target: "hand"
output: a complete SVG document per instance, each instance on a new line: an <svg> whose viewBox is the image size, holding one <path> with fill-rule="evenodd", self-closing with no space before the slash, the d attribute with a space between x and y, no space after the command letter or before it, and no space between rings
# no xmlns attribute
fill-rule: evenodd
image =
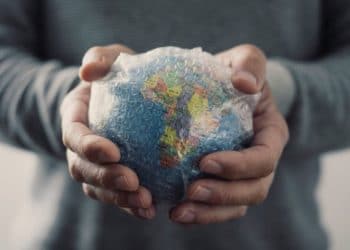
<svg viewBox="0 0 350 250"><path fill-rule="evenodd" d="M155 216L155 209L152 203L152 198L150 192L145 188L139 185L139 181L137 175L129 168L118 163L120 159L120 152L117 146L107 139L96 135L88 128L88 111L90 95L90 82L103 77L108 73L112 64L121 52L132 53L131 50L121 45L114 45L106 47L96 47L91 49L85 54L80 72L81 83L66 96L61 106L63 143L67 148L67 157L70 175L77 181L82 183L84 193L89 197L104 202L116 205L129 213L142 218L150 219Z"/></svg>
<svg viewBox="0 0 350 250"><path fill-rule="evenodd" d="M188 189L186 201L172 209L170 217L173 221L184 224L200 224L217 223L244 216L249 206L258 204L264 201L267 197L269 189L272 183L277 165L289 137L287 124L277 109L265 79L266 59L263 53L258 48L248 45L242 45L216 55L219 60L232 68L232 82L236 88L248 94L263 92L254 114L253 121L255 135L251 147L240 151L228 151L209 154L202 159L199 165L201 171L221 177L221 179L201 179L191 184Z"/></svg>

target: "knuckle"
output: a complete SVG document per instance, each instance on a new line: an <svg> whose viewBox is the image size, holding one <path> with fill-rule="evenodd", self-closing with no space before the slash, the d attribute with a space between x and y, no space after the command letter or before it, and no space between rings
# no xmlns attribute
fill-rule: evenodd
<svg viewBox="0 0 350 250"><path fill-rule="evenodd" d="M92 187L88 186L90 185L83 184L82 186L84 194L88 197L94 199L96 199L97 198L95 193Z"/></svg>
<svg viewBox="0 0 350 250"><path fill-rule="evenodd" d="M69 92L64 98L59 108L59 112L61 117L63 116L64 112L65 111L67 106L68 106L68 102L70 101L70 96L71 92Z"/></svg>
<svg viewBox="0 0 350 250"><path fill-rule="evenodd" d="M137 194L135 198L137 205L138 203L140 207L146 208L150 205L148 201L148 199L147 199L145 194L141 192L137 193Z"/></svg>
<svg viewBox="0 0 350 250"><path fill-rule="evenodd" d="M70 164L69 165L69 171L70 175L75 181L82 182L84 179L80 169L79 162L76 158L72 159Z"/></svg>
<svg viewBox="0 0 350 250"><path fill-rule="evenodd" d="M288 126L286 122L284 120L284 124L283 135L284 143L287 144L289 142L290 138L290 134Z"/></svg>
<svg viewBox="0 0 350 250"><path fill-rule="evenodd" d="M119 53L125 51L126 49L126 47L121 44L117 44L113 45L114 50Z"/></svg>
<svg viewBox="0 0 350 250"><path fill-rule="evenodd" d="M97 55L102 53L103 51L103 47L99 46L93 46L95 47L91 47L87 52L87 54L95 54Z"/></svg>
<svg viewBox="0 0 350 250"><path fill-rule="evenodd" d="M65 147L68 147L68 139L67 132L64 130L62 134L62 141Z"/></svg>
<svg viewBox="0 0 350 250"><path fill-rule="evenodd" d="M287 142L289 139L289 129L287 124L284 118L280 115L279 122L278 120L278 125L274 125L274 128L276 132L283 140Z"/></svg>
<svg viewBox="0 0 350 250"><path fill-rule="evenodd" d="M232 192L228 190L221 190L220 195L217 195L213 197L213 199L217 205L218 204L227 205L233 203L235 199L233 192Z"/></svg>
<svg viewBox="0 0 350 250"><path fill-rule="evenodd" d="M83 135L81 139L80 138L81 151L82 155L83 155L88 159L93 161L96 160L100 150L100 148L97 141L92 138L90 134L86 134L88 135Z"/></svg>
<svg viewBox="0 0 350 250"><path fill-rule="evenodd" d="M267 192L259 192L257 195L255 205L257 205L262 203L266 200L267 196Z"/></svg>
<svg viewBox="0 0 350 250"><path fill-rule="evenodd" d="M62 141L65 147L70 148L71 142L70 144L71 140L69 135L71 134L72 126L65 124L67 125L62 124L63 129L62 130Z"/></svg>
<svg viewBox="0 0 350 250"><path fill-rule="evenodd" d="M117 205L117 206L124 207L128 207L128 206L127 202L128 198L127 194L123 192L115 192L113 203Z"/></svg>
<svg viewBox="0 0 350 250"><path fill-rule="evenodd" d="M133 54L133 51L129 48L126 46L122 44L116 44L112 46L113 50L119 54L123 52L125 53L132 54Z"/></svg>
<svg viewBox="0 0 350 250"><path fill-rule="evenodd" d="M263 176L267 176L273 173L274 169L275 169L275 165L276 165L274 157L272 155L268 157L270 158L269 159L266 163L263 169L264 169L263 172Z"/></svg>
<svg viewBox="0 0 350 250"><path fill-rule="evenodd" d="M110 198L110 201L108 201L112 204L119 205L120 203L120 195L117 193L113 193Z"/></svg>
<svg viewBox="0 0 350 250"><path fill-rule="evenodd" d="M285 143L286 144L288 142L290 134L289 133L289 129L288 125L286 121L282 116L280 113L278 113L278 117L276 121L276 124L272 125L271 125L275 131L275 132Z"/></svg>
<svg viewBox="0 0 350 250"><path fill-rule="evenodd" d="M268 191L264 184L260 184L260 189L259 187L254 196L254 198L252 202L251 201L252 205L258 205L264 202L266 199L268 195Z"/></svg>
<svg viewBox="0 0 350 250"><path fill-rule="evenodd" d="M261 49L256 46L252 44L246 44L242 45L242 46L248 55L253 55L260 58L263 57L263 58L265 57L264 53Z"/></svg>
<svg viewBox="0 0 350 250"><path fill-rule="evenodd" d="M106 188L109 186L109 175L106 169L101 167L96 169L96 176L95 174L96 183L100 186Z"/></svg>
<svg viewBox="0 0 350 250"><path fill-rule="evenodd" d="M266 151L265 159L260 163L261 169L260 175L262 175L262 177L265 177L273 173L275 170L276 164L277 166L276 154L272 149L268 148Z"/></svg>
<svg viewBox="0 0 350 250"><path fill-rule="evenodd" d="M241 206L238 210L237 216L240 218L240 217L244 217L246 215L247 211L247 207L243 206L242 208Z"/></svg>
<svg viewBox="0 0 350 250"><path fill-rule="evenodd" d="M287 124L287 123L283 117L281 117L281 125L280 132L283 139L286 144L288 142L290 137L289 128Z"/></svg>

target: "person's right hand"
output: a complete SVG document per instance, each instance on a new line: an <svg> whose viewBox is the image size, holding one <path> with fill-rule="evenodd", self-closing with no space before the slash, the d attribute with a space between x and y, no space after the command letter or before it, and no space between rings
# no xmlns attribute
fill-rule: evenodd
<svg viewBox="0 0 350 250"><path fill-rule="evenodd" d="M96 47L92 48L85 54L80 71L81 83L66 96L61 106L62 128L63 141L67 149L67 157L70 174L74 180L82 183L84 193L89 197L104 202L116 205L129 213L142 218L149 219L155 217L155 209L152 203L152 198L150 192L145 188L140 186L138 178L135 172L126 166L118 163L120 159L120 152L117 146L109 140L94 134L88 127L88 113L90 94L90 88L91 82L105 76L109 71L112 64L121 52L128 53L133 53L133 51L126 47L121 45L113 45L105 47Z"/></svg>

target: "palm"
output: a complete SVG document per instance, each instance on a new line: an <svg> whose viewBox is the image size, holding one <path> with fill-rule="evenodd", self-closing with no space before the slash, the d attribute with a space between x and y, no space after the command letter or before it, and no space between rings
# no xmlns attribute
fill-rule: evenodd
<svg viewBox="0 0 350 250"><path fill-rule="evenodd" d="M62 106L61 107L61 113L66 111L66 110L70 109L70 115L71 121L87 126L88 124L88 111L90 96L91 85L85 82L80 83L75 89L68 94L66 98L70 100L70 102L63 102Z"/></svg>

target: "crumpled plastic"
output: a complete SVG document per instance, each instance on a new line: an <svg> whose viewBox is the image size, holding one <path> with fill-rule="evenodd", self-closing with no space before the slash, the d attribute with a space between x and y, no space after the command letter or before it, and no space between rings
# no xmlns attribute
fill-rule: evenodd
<svg viewBox="0 0 350 250"><path fill-rule="evenodd" d="M89 112L89 121L91 129L96 133L109 139L119 147L121 152L121 163L131 168L137 173L141 184L150 190L156 202L165 201L175 203L183 199L188 184L199 178L206 177L198 168L198 163L202 157L209 153L226 150L240 150L248 145L253 135L252 115L260 95L247 95L242 93L234 88L231 81L232 70L218 61L214 56L197 48L191 50L172 47L162 47L137 55L121 54L112 66L110 72L104 79L97 81L92 84Z"/></svg>

